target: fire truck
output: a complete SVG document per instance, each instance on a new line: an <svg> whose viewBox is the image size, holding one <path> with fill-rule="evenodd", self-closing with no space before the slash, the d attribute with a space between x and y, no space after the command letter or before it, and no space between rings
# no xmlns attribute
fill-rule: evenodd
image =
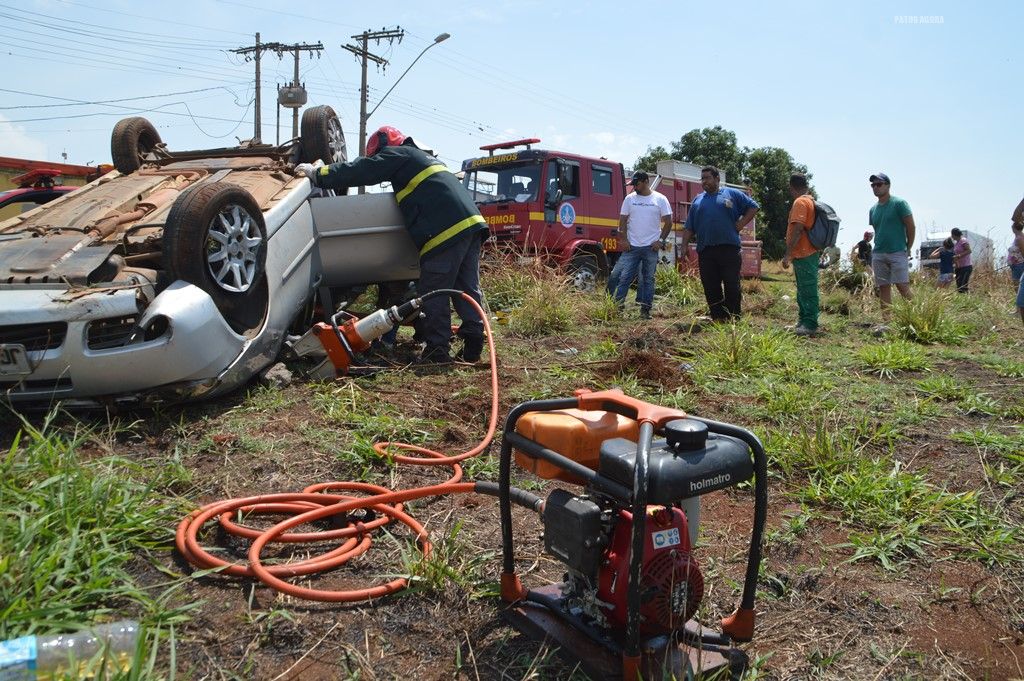
<svg viewBox="0 0 1024 681"><path fill-rule="evenodd" d="M497 247L519 252L528 256L540 256L572 273L575 286L584 289L594 288L598 276L606 276L623 250L623 241L618 230L621 205L628 191L623 164L605 159L534 148L540 139L531 138L480 146L488 155L465 160L462 165L464 184L471 193L490 227L490 242ZM668 160L659 162L651 187L667 197L672 207L673 232L670 238L675 247L662 252L661 263L688 272L696 269L695 245L691 244L686 258L680 256L681 232L694 198L703 191L700 181L700 167L687 162ZM761 266L761 242L755 239L755 221L751 221L741 234L742 265L741 274L746 277L759 277ZM749 188L734 184L727 185L749 192Z"/></svg>

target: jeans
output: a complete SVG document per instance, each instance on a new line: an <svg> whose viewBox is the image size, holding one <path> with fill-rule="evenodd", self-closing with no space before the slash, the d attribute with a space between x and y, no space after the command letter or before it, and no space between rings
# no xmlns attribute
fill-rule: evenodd
<svg viewBox="0 0 1024 681"><path fill-rule="evenodd" d="M617 285L614 296L618 303L624 303L630 285L635 277L638 279L636 301L641 308L650 310L653 300L654 291L655 271L658 260L658 252L649 245L644 247L633 247L621 255L615 269L619 269Z"/></svg>
<svg viewBox="0 0 1024 681"><path fill-rule="evenodd" d="M816 331L818 327L819 303L818 280L818 253L802 258L797 258L792 261L797 287L796 295L799 313L799 325L811 331Z"/></svg>
<svg viewBox="0 0 1024 681"><path fill-rule="evenodd" d="M730 316L739 317L741 313L741 301L740 274L742 261L740 247L731 245L705 246L698 255L700 277L711 317L716 320L727 320Z"/></svg>
<svg viewBox="0 0 1024 681"><path fill-rule="evenodd" d="M423 295L436 289L457 289L468 294L479 304L482 298L479 283L479 264L481 237L479 232L459 239L439 252L431 251L421 257L420 266L421 272L418 284L418 294ZM483 322L476 310L470 303L460 296L439 295L424 301L422 309L424 315L416 325L417 333L429 347L442 347L447 352L451 337L451 306L453 305L462 321L458 334L464 338L483 338Z"/></svg>
<svg viewBox="0 0 1024 681"><path fill-rule="evenodd" d="M955 274L956 284L958 293L965 293L969 292L969 280L974 266L965 266L967 267L955 268Z"/></svg>
<svg viewBox="0 0 1024 681"><path fill-rule="evenodd" d="M622 259L620 256L616 261L610 272L606 284L607 294L614 297L619 281L623 265L622 264Z"/></svg>

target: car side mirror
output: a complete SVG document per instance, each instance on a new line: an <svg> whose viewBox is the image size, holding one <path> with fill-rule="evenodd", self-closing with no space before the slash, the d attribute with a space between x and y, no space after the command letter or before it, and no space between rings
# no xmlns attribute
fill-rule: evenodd
<svg viewBox="0 0 1024 681"><path fill-rule="evenodd" d="M557 206L562 201L563 193L561 189L557 187L554 187L548 191L546 201L546 206L553 208Z"/></svg>

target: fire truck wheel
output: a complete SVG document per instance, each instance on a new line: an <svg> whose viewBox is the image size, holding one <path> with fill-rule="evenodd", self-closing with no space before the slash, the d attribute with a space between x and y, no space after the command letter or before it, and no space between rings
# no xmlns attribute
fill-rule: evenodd
<svg viewBox="0 0 1024 681"><path fill-rule="evenodd" d="M149 152L162 142L159 134L154 126L146 119L142 117L131 117L119 121L114 127L111 138L111 154L114 166L121 174L129 174L140 168Z"/></svg>
<svg viewBox="0 0 1024 681"><path fill-rule="evenodd" d="M573 287L582 292L592 292L596 290L599 271L598 263L596 257L590 254L576 254L570 263L569 270Z"/></svg>
<svg viewBox="0 0 1024 681"><path fill-rule="evenodd" d="M182 280L200 287L209 294L228 323L237 331L253 328L261 321L267 305L267 287L265 269L267 238L263 214L252 195L239 186L223 182L214 182L206 185L198 185L182 193L172 206L165 225L162 243L164 267L172 280Z"/></svg>

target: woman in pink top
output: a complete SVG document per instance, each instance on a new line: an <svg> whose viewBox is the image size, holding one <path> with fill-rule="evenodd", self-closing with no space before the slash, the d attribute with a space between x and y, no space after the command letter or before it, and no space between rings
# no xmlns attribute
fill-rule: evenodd
<svg viewBox="0 0 1024 681"><path fill-rule="evenodd" d="M969 280L973 269L971 257L971 249L970 245L959 228L953 228L951 231L951 236L954 242L954 271L957 288L958 293L968 293Z"/></svg>

